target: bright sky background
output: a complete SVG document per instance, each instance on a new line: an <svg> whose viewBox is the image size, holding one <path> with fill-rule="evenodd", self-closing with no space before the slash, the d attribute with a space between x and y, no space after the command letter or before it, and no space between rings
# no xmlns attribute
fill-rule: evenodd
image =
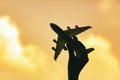
<svg viewBox="0 0 120 80"><path fill-rule="evenodd" d="M0 80L67 80L67 66L68 56L67 52L63 51L62 52L57 61L56 63L53 58L55 52L51 50L51 47L56 45L51 41L55 38L56 40L57 36L53 31L52 31L49 24L52 22L58 24L62 29L66 29L67 26L70 26L72 28L76 25L81 26L91 25L93 28L83 33L78 36L81 41L87 46L85 47L94 47L95 51L90 54L89 55L89 62L85 67L81 73L80 77L79 75L79 80L120 80L120 49L119 51L120 39L119 35L120 33L120 5L120 1L118 0L62 0L27 0L0 0Z"/></svg>

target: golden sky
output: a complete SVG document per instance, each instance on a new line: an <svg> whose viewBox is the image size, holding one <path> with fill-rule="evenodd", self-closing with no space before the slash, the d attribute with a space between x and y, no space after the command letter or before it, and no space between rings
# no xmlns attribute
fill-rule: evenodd
<svg viewBox="0 0 120 80"><path fill-rule="evenodd" d="M62 29L66 29L67 26L70 26L72 28L76 25L81 26L91 25L93 28L83 33L78 36L81 41L87 46L85 47L94 47L95 51L90 54L89 55L89 62L85 67L81 73L79 77L80 80L120 80L120 54L119 48L120 40L119 36L120 24L120 4L119 6L120 1L116 0L60 0L6 0L1 0L0 3L0 80L56 80L67 80L67 64L68 56L67 52L64 51L63 50L56 63L53 59L54 53L55 52L51 50L51 47L56 45L52 42L52 39L57 38L57 36L51 29L49 24L52 22L58 24Z"/></svg>

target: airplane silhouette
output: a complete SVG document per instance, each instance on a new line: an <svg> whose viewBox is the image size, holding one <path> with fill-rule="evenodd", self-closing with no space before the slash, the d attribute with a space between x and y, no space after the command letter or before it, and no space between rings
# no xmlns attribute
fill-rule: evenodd
<svg viewBox="0 0 120 80"><path fill-rule="evenodd" d="M81 50L79 46L76 42L76 41L71 38L74 37L74 36L79 34L79 33L83 32L88 29L93 27L89 26L81 27L78 27L76 24L76 28L70 29L68 26L68 30L64 30L64 31L57 25L53 23L50 23L50 25L54 32L56 32L58 35L58 40L56 41L55 39L52 41L56 43L56 48L52 47L52 48L55 52L54 56L54 60L58 60L57 59L59 55L62 50L62 49L67 50L66 46L65 48L65 43L68 42L72 44L72 45L75 49L77 55L80 55L80 52ZM83 51L87 53L87 54L94 50L94 48L91 48L82 50Z"/></svg>

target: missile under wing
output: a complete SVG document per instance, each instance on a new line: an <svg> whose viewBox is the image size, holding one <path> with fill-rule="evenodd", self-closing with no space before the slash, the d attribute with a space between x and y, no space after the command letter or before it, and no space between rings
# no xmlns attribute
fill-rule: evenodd
<svg viewBox="0 0 120 80"><path fill-rule="evenodd" d="M58 37L57 42L55 39L53 40L56 44L56 48L52 47L53 50L55 51L54 58L56 60L63 48L65 51L67 48L65 46L66 41L58 35ZM64 30L65 33L70 37L76 36L77 35L82 32L86 31L88 29L93 27L88 26L82 27L78 27L76 24L75 28L72 29L68 27L68 30ZM56 33L61 34L59 30L60 29L56 29L60 27L59 26L53 23L50 23L50 25L52 28Z"/></svg>

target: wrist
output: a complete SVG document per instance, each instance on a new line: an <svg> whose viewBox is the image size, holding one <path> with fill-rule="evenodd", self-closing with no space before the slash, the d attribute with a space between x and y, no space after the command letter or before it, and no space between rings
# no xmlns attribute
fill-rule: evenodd
<svg viewBox="0 0 120 80"><path fill-rule="evenodd" d="M78 80L78 76L76 79L76 77L72 78L74 77L68 77L68 80Z"/></svg>
<svg viewBox="0 0 120 80"><path fill-rule="evenodd" d="M68 74L68 80L78 80L78 75L72 74Z"/></svg>

